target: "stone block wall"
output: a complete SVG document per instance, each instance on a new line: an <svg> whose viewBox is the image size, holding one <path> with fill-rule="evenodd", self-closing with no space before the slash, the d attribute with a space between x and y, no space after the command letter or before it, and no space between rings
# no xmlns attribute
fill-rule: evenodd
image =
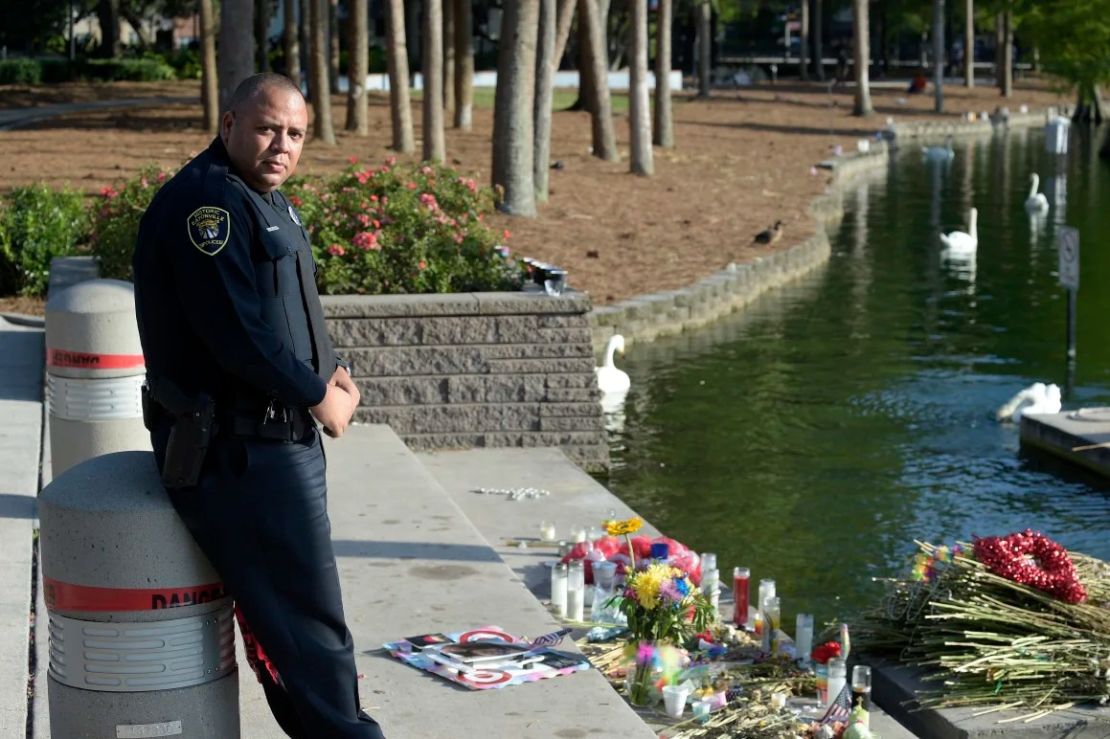
<svg viewBox="0 0 1110 739"><path fill-rule="evenodd" d="M352 362L353 374L363 398L355 417L358 421L389 424L410 447L418 450L494 446L559 446L572 461L591 471L608 466L608 452L595 377L588 315L591 305L586 295L571 292L559 297L526 292L380 296L329 296L322 298L329 331L337 351Z"/></svg>

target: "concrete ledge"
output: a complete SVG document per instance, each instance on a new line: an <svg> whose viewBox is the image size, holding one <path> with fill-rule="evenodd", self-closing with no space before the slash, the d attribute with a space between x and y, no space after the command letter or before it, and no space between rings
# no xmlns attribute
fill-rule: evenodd
<svg viewBox="0 0 1110 739"><path fill-rule="evenodd" d="M1091 470L1105 477L1110 477L1110 410L1097 411L1089 408L1086 417L1082 410L1052 414L1034 414L1022 416L1020 431L1021 443L1041 450L1051 455Z"/></svg>
<svg viewBox="0 0 1110 739"><path fill-rule="evenodd" d="M873 662L873 700L888 714L919 736L934 739L978 739L982 737L1012 737L1016 739L1103 739L1110 736L1110 710L1096 707L1086 707L1057 712L1031 722L1013 720L1032 712L1001 711L980 716L973 715L989 707L967 707L938 709L918 707L916 696L919 691L936 690L941 684L922 681L923 672L905 666Z"/></svg>

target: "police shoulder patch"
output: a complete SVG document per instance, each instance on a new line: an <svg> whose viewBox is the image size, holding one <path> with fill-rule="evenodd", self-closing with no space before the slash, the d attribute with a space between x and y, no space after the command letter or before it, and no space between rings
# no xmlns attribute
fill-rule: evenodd
<svg viewBox="0 0 1110 739"><path fill-rule="evenodd" d="M203 206L192 212L187 219L187 229L190 240L196 248L205 254L213 256L220 252L230 239L231 223L229 212L225 209L213 206Z"/></svg>

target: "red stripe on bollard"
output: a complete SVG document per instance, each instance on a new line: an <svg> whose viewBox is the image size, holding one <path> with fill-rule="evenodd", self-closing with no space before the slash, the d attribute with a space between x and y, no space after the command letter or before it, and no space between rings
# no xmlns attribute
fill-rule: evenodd
<svg viewBox="0 0 1110 739"><path fill-rule="evenodd" d="M145 367L145 361L142 354L106 354L82 352L61 349L47 348L47 366L52 367L81 368L90 369L124 369Z"/></svg>
<svg viewBox="0 0 1110 739"><path fill-rule="evenodd" d="M132 589L85 586L44 578L44 598L48 609L58 611L142 611L199 605L227 597L223 582L171 588Z"/></svg>

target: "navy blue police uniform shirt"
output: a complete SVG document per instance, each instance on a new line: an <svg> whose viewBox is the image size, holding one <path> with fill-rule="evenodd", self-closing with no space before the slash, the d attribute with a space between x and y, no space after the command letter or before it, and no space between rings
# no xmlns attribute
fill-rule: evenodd
<svg viewBox="0 0 1110 739"><path fill-rule="evenodd" d="M308 236L295 209L279 191L264 195L252 190L235 174L223 143L218 137L205 152L193 159L157 193L141 221L133 263L138 327L149 374L170 379L187 393L208 392L219 403L263 407L274 398L288 407L310 407L324 400L326 383L337 366L329 344L322 367L315 367L308 301L319 301L315 287L303 291L301 282L315 280Z"/></svg>

